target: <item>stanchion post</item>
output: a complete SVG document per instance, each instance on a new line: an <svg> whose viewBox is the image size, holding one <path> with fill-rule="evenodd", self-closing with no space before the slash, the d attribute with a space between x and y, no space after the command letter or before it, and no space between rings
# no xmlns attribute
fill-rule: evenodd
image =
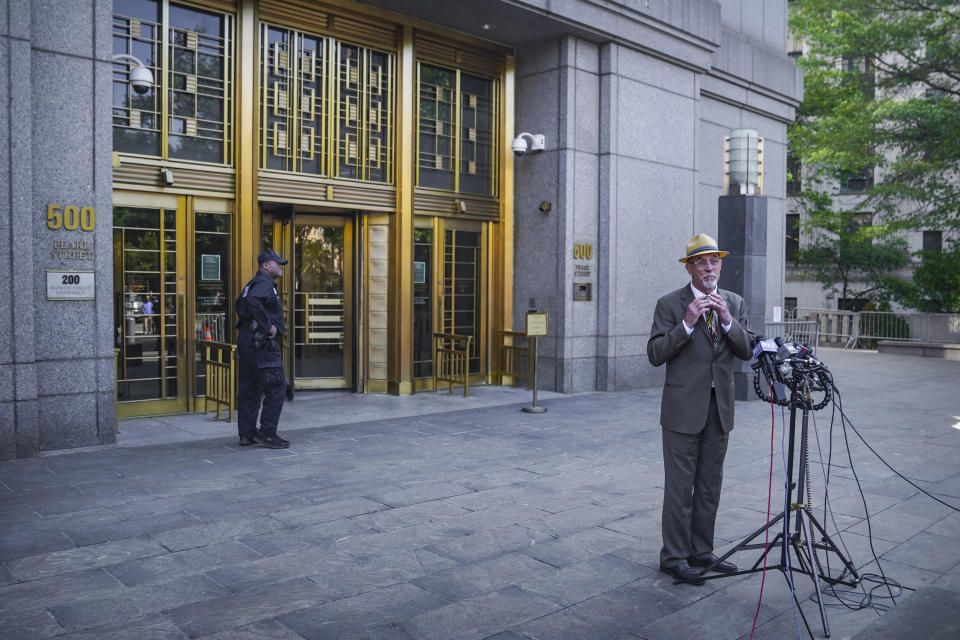
<svg viewBox="0 0 960 640"><path fill-rule="evenodd" d="M547 335L548 329L548 313L527 313L526 318L526 337L533 340L533 373L532 377L533 387L533 399L532 406L528 407L522 407L522 412L533 413L543 413L547 412L547 408L537 406L538 368L538 343L539 337Z"/></svg>

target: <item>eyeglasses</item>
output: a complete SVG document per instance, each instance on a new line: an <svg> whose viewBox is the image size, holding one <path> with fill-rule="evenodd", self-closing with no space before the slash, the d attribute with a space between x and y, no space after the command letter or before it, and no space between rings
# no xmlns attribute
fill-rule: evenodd
<svg viewBox="0 0 960 640"><path fill-rule="evenodd" d="M691 263L698 269L705 269L709 263L709 266L715 268L721 266L722 262L721 258L702 258Z"/></svg>

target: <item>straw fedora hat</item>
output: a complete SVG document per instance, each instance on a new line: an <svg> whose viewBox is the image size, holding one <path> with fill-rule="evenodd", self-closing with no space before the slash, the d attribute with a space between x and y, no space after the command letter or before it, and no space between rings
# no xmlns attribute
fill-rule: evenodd
<svg viewBox="0 0 960 640"><path fill-rule="evenodd" d="M702 254L715 253L721 258L725 257L729 252L720 250L715 240L707 234L697 234L690 239L686 245L686 255L678 260L681 262L686 263L697 256Z"/></svg>

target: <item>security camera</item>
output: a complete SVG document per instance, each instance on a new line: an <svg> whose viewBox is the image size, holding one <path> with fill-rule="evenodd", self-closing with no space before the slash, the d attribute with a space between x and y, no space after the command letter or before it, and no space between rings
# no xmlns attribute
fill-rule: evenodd
<svg viewBox="0 0 960 640"><path fill-rule="evenodd" d="M522 137L518 137L513 140L511 147L514 153L518 157L523 156L527 152L528 146L524 138Z"/></svg>
<svg viewBox="0 0 960 640"><path fill-rule="evenodd" d="M542 134L532 134L524 132L518 135L513 141L511 145L511 149L517 157L525 155L529 149L530 153L543 151L545 147L545 136ZM528 146L528 138L530 142Z"/></svg>
<svg viewBox="0 0 960 640"><path fill-rule="evenodd" d="M129 65L133 66L128 75L130 83L137 94L140 95L146 94L152 87L154 83L154 79L150 70L139 59L134 56L126 54L116 54L111 58L117 62L125 62Z"/></svg>
<svg viewBox="0 0 960 640"><path fill-rule="evenodd" d="M142 95L147 93L153 85L153 76L149 69L144 66L140 65L130 71L129 75L129 79L134 91L138 94Z"/></svg>

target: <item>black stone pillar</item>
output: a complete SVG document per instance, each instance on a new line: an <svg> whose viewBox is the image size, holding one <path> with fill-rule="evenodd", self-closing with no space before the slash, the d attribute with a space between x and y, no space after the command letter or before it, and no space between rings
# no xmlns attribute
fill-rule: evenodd
<svg viewBox="0 0 960 640"><path fill-rule="evenodd" d="M718 242L721 249L730 252L724 259L721 275L720 287L737 293L743 297L748 315L748 328L755 333L762 335L764 331L766 303L765 297L766 279L767 200L764 196L735 195L720 197L718 205ZM735 364L734 374L737 400L756 399L752 384L753 372L747 362L737 360Z"/></svg>

